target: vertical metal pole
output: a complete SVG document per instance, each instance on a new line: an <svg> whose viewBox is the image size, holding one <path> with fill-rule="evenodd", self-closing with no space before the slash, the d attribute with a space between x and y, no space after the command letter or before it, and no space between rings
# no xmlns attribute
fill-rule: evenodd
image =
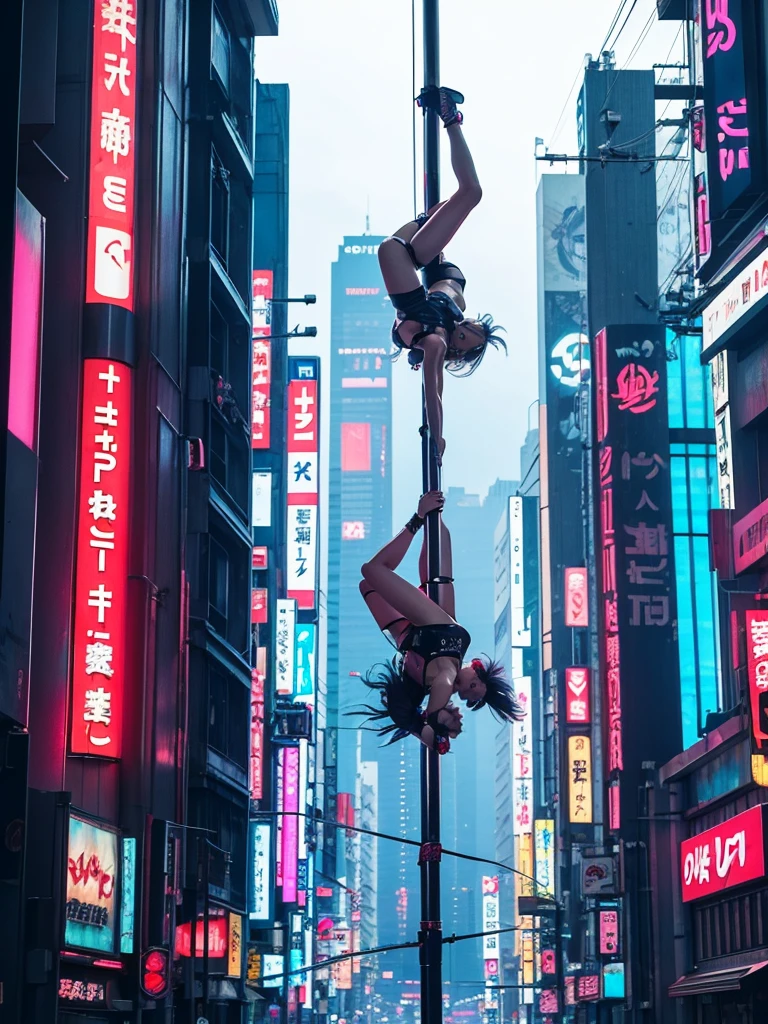
<svg viewBox="0 0 768 1024"><path fill-rule="evenodd" d="M440 905L440 860L428 860L421 865L421 1024L442 1024L442 927ZM421 748L422 843L440 844L440 768L438 752ZM436 111L425 109L424 114L424 189L425 211L439 201L439 138L440 122ZM423 44L425 89L439 85L439 0L423 0ZM422 462L424 491L440 489L441 482L436 450L427 432L426 405L423 401ZM432 580L441 574L440 557L440 522L438 512L428 515L426 527L428 579ZM438 599L438 584L428 584L428 595L433 601Z"/></svg>

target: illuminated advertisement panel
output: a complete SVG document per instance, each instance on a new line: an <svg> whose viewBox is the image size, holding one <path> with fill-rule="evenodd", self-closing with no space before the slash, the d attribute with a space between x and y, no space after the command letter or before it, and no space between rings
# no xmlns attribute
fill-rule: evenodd
<svg viewBox="0 0 768 1024"><path fill-rule="evenodd" d="M252 278L252 449L257 450L270 448L270 397L271 375L271 341L267 339L271 332L270 300L273 296L273 272L269 270L253 270Z"/></svg>
<svg viewBox="0 0 768 1024"><path fill-rule="evenodd" d="M595 354L600 523L597 544L601 645L601 674L605 682L605 776L609 786L609 819L612 830L620 826L622 813L636 817L636 795L643 760L663 763L680 750L682 743L681 707L676 629L677 618L671 504L671 484L667 398L665 330L657 325L624 325L605 328L596 337ZM633 724L631 730L622 728L625 719Z"/></svg>
<svg viewBox="0 0 768 1024"><path fill-rule="evenodd" d="M586 569L581 567L565 568L565 626L579 628L589 626L587 575Z"/></svg>
<svg viewBox="0 0 768 1024"><path fill-rule="evenodd" d="M119 759L121 753L122 713L125 686L126 610L128 566L132 373L127 366L104 359L86 359L83 365L83 394L80 443L80 481L77 517L77 541L70 747L72 753Z"/></svg>
<svg viewBox="0 0 768 1024"><path fill-rule="evenodd" d="M136 842L135 838L126 837L122 839L122 870L120 932L120 952L129 954L133 952L134 942L135 909Z"/></svg>
<svg viewBox="0 0 768 1024"><path fill-rule="evenodd" d="M608 909L599 911L599 952L603 954L613 955L619 952L619 915L618 910L612 909Z"/></svg>
<svg viewBox="0 0 768 1024"><path fill-rule="evenodd" d="M116 914L118 910L119 874L119 837L117 833L75 816L71 814L69 821L67 867L66 878L65 945L99 952L114 953L116 949Z"/></svg>
<svg viewBox="0 0 768 1024"><path fill-rule="evenodd" d="M251 594L252 594L251 609L251 624L266 624L268 620L267 605L268 607L268 591L264 588L253 588Z"/></svg>
<svg viewBox="0 0 768 1024"><path fill-rule="evenodd" d="M289 358L289 381L287 391L288 426L287 435L287 578L286 587L288 596L295 599L300 609L315 609L317 605L316 595L318 572L319 527L318 521L319 469L319 359L315 357Z"/></svg>
<svg viewBox="0 0 768 1024"><path fill-rule="evenodd" d="M271 874L270 870L271 854L271 823L255 821L251 823L252 866L251 871L252 884L251 889L251 897L249 901L249 919L254 920L269 920L271 916Z"/></svg>
<svg viewBox="0 0 768 1024"><path fill-rule="evenodd" d="M527 622L525 608L523 521L524 506L522 497L509 497L509 546L510 568L510 606L512 647L530 646L531 639L530 630L526 629Z"/></svg>
<svg viewBox="0 0 768 1024"><path fill-rule="evenodd" d="M499 883L498 876L482 876L482 904L483 932L493 932L499 930ZM498 960L500 947L498 934L492 934L484 936L483 943L483 960Z"/></svg>
<svg viewBox="0 0 768 1024"><path fill-rule="evenodd" d="M282 807L283 812L281 844L282 892L283 903L293 903L297 901L299 829L299 784L300 780L299 747L285 747L283 758L283 784Z"/></svg>
<svg viewBox="0 0 768 1024"><path fill-rule="evenodd" d="M135 149L137 137L136 118L138 0L117 3L113 0L107 3L95 3L92 48L91 114L89 166L88 243L85 302L90 303L108 303L132 311L134 307L133 261L134 257L134 197Z"/></svg>
<svg viewBox="0 0 768 1024"><path fill-rule="evenodd" d="M256 663L251 672L251 706L249 768L249 793L251 801L263 799L264 767L264 733L265 711L265 687L267 660L267 648L261 645L256 652Z"/></svg>
<svg viewBox="0 0 768 1024"><path fill-rule="evenodd" d="M252 527L271 527L272 494L272 473L268 471L254 471L252 475Z"/></svg>
<svg viewBox="0 0 768 1024"><path fill-rule="evenodd" d="M294 600L279 599L276 603L276 634L275 638L276 652L276 691L279 696L291 696L294 690L295 664L296 604Z"/></svg>
<svg viewBox="0 0 768 1024"><path fill-rule="evenodd" d="M746 624L747 658L752 732L755 743L758 749L768 742L768 610L746 610Z"/></svg>
<svg viewBox="0 0 768 1024"><path fill-rule="evenodd" d="M592 824L592 774L591 739L587 736L568 736L569 821L574 824Z"/></svg>

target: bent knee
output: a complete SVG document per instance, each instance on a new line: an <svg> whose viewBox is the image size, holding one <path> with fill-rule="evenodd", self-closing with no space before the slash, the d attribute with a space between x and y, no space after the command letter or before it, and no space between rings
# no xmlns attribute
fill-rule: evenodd
<svg viewBox="0 0 768 1024"><path fill-rule="evenodd" d="M404 250L403 244L392 236L388 236L384 241L379 244L378 253L379 262L388 261L396 252L401 254Z"/></svg>
<svg viewBox="0 0 768 1024"><path fill-rule="evenodd" d="M482 188L479 184L462 186L459 190L459 193L468 206L472 208L476 207L481 201L483 194Z"/></svg>
<svg viewBox="0 0 768 1024"><path fill-rule="evenodd" d="M360 585L362 586L364 582L368 580L370 574L371 564L370 562L365 562L361 567L360 571L363 578Z"/></svg>

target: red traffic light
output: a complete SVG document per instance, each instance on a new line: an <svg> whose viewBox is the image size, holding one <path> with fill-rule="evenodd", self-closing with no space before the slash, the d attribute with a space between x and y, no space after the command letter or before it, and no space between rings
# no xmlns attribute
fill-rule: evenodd
<svg viewBox="0 0 768 1024"><path fill-rule="evenodd" d="M141 987L145 994L154 999L162 999L167 995L170 987L170 974L169 955L168 951L162 948L150 948L143 953L141 963Z"/></svg>

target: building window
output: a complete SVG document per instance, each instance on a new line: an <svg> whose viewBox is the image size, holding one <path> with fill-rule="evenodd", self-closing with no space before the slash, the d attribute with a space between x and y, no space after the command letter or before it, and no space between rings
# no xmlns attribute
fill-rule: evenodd
<svg viewBox="0 0 768 1024"><path fill-rule="evenodd" d="M371 472L371 423L341 423L341 467L343 472Z"/></svg>
<svg viewBox="0 0 768 1024"><path fill-rule="evenodd" d="M209 611L208 618L212 626L235 651L245 656L249 648L250 627L250 549L239 543L224 524L213 513L209 533L208 556Z"/></svg>
<svg viewBox="0 0 768 1024"><path fill-rule="evenodd" d="M248 759L249 690L238 680L211 664L209 664L209 701L208 745L243 769L247 769Z"/></svg>
<svg viewBox="0 0 768 1024"><path fill-rule="evenodd" d="M230 35L216 6L214 4L212 18L211 63L214 73L225 94L229 97L230 89Z"/></svg>
<svg viewBox="0 0 768 1024"><path fill-rule="evenodd" d="M211 175L212 179L211 200L211 245L225 268L228 266L229 252L230 192L230 174L212 148L211 157Z"/></svg>

